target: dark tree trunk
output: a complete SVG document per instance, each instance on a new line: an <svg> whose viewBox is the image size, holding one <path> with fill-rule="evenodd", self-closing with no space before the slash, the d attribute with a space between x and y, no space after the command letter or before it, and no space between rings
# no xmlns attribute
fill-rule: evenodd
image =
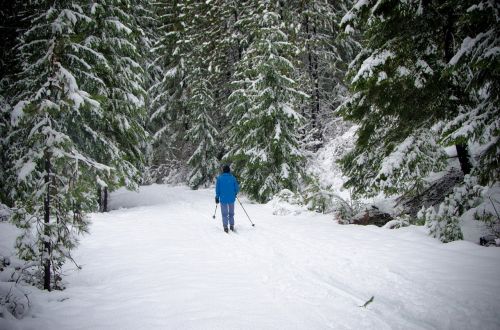
<svg viewBox="0 0 500 330"><path fill-rule="evenodd" d="M98 189L98 196L99 212L107 212L108 210L108 188L99 186Z"/></svg>
<svg viewBox="0 0 500 330"><path fill-rule="evenodd" d="M316 35L316 28L313 23L312 30L311 32L309 19L308 15L305 15L304 25L305 27L308 43L307 42L308 62L308 66L309 76L311 77L313 84L312 96L311 101L311 124L314 131L313 137L320 142L322 140L321 125L319 120L320 106L319 74L318 65L318 58L311 48L310 43L313 35Z"/></svg>
<svg viewBox="0 0 500 330"><path fill-rule="evenodd" d="M108 187L104 187L103 198L103 212L107 212L108 210Z"/></svg>
<svg viewBox="0 0 500 330"><path fill-rule="evenodd" d="M458 161L459 159L460 166L462 171L465 175L470 174L472 167L472 165L470 161L469 156L467 145L463 144L457 144L456 146Z"/></svg>
<svg viewBox="0 0 500 330"><path fill-rule="evenodd" d="M102 198L102 190L101 186L98 186L97 191L98 207L99 212L102 212L102 205L103 207Z"/></svg>
<svg viewBox="0 0 500 330"><path fill-rule="evenodd" d="M50 221L50 208L51 204L50 191L50 184L51 168L50 155L47 153L45 156L45 178L44 178L47 189L46 198L45 196L44 205L44 252L43 254L45 259L42 259L44 263L44 289L50 291L51 291L50 278L51 280L51 263L50 259L51 251L51 245L47 238L51 236L49 227Z"/></svg>
<svg viewBox="0 0 500 330"><path fill-rule="evenodd" d="M314 64L313 65L314 92L313 118L313 126L316 130L316 134L315 138L319 141L322 141L322 129L319 117L320 115L320 99L319 80L318 59L318 55L313 55ZM313 33L316 34L316 27L313 28Z"/></svg>

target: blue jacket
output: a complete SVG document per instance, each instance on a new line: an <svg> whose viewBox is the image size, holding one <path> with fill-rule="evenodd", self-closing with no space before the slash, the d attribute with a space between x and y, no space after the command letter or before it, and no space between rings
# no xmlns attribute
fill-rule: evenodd
<svg viewBox="0 0 500 330"><path fill-rule="evenodd" d="M216 184L216 197L219 198L220 203L227 204L233 204L239 191L239 185L236 179L232 174L228 173L223 173L217 177Z"/></svg>

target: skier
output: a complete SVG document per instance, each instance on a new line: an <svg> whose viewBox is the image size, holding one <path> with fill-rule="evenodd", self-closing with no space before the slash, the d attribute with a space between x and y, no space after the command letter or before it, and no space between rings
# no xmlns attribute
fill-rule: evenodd
<svg viewBox="0 0 500 330"><path fill-rule="evenodd" d="M234 205L236 197L239 191L239 185L236 179L230 172L230 168L227 164L222 167L223 173L217 177L216 183L216 187L215 194L216 192L215 200L216 204L221 204L221 209L224 231L228 234L228 223L230 231L234 231Z"/></svg>

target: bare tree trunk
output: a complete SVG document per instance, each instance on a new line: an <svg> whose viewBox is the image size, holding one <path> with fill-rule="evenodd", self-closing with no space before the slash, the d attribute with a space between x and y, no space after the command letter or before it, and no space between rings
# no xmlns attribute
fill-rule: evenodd
<svg viewBox="0 0 500 330"><path fill-rule="evenodd" d="M50 230L49 226L50 222L50 208L51 204L50 191L50 183L51 169L50 154L46 152L45 155L45 178L44 178L47 189L46 196L44 202L44 249L43 253L44 271L44 289L50 291L51 291L50 278L51 280L51 262L50 258L51 254L51 245L49 240L50 234Z"/></svg>
<svg viewBox="0 0 500 330"><path fill-rule="evenodd" d="M102 198L102 189L100 185L97 188L98 207L99 212L102 212L103 203Z"/></svg>
<svg viewBox="0 0 500 330"><path fill-rule="evenodd" d="M99 212L107 212L108 210L108 187L104 186L106 187L99 186L98 189L98 198Z"/></svg>
<svg viewBox="0 0 500 330"><path fill-rule="evenodd" d="M104 187L103 206L103 212L107 212L108 210L108 187Z"/></svg>
<svg viewBox="0 0 500 330"><path fill-rule="evenodd" d="M312 32L310 25L309 16L305 14L305 20L304 22L307 38L308 68L309 74L312 80L312 86L311 111L311 124L314 131L313 137L318 141L322 141L322 137L321 126L319 118L320 110L320 98L319 81L318 58L316 54L314 54L310 44L313 35L315 36L317 32L314 23L312 25Z"/></svg>
<svg viewBox="0 0 500 330"><path fill-rule="evenodd" d="M456 146L458 161L459 159L460 166L462 171L465 175L470 174L472 167L469 157L468 149L466 144L457 144Z"/></svg>

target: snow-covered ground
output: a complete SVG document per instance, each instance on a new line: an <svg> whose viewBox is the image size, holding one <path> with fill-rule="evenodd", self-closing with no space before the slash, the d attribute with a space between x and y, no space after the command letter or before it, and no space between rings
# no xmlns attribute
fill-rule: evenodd
<svg viewBox="0 0 500 330"><path fill-rule="evenodd" d="M191 191L187 188L153 185L141 188L140 193L120 191L112 195L112 212L92 215L91 233L83 238L73 257L84 267L79 271L69 264L66 270L68 287L65 291L49 293L33 290L30 299L33 307L29 315L20 321L0 319L0 329L311 329L500 329L500 249L483 247L464 241L443 244L427 235L423 226L391 230L371 226L339 225L329 216L303 212L296 215L274 216L270 205L257 205L241 199L256 226L252 228L240 206L236 206L237 233L225 234L221 228L219 211L216 220L211 219L215 208L212 190ZM373 296L374 300L366 308L360 307Z"/></svg>

